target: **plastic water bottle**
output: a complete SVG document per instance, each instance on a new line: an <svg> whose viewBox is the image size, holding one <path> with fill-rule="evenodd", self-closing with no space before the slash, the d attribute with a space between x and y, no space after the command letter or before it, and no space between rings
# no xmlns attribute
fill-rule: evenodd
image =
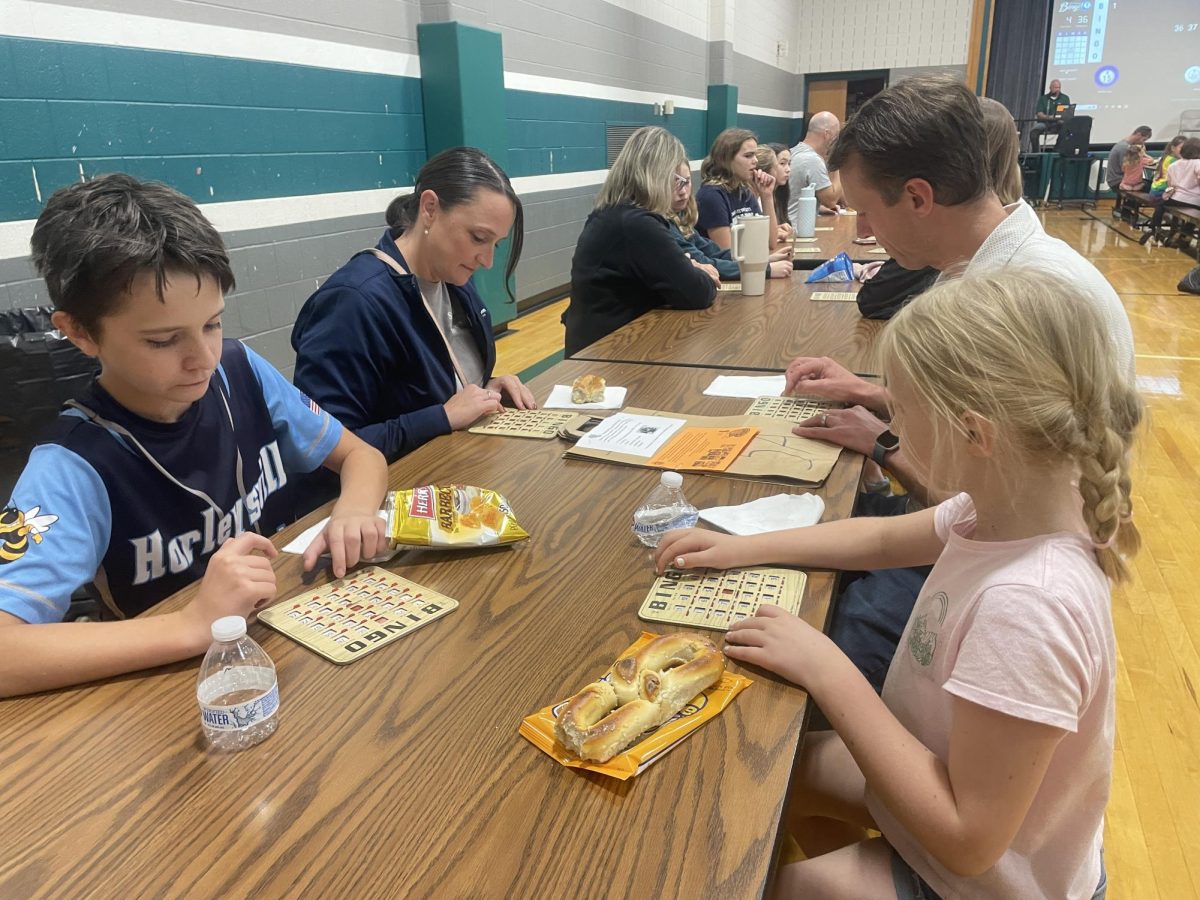
<svg viewBox="0 0 1200 900"><path fill-rule="evenodd" d="M240 616L228 616L216 620L211 627L213 642L203 660L197 682L197 697L200 708L202 726L212 749L220 751L237 751L253 746L270 736L277 727L279 698L276 670L269 656L246 632L246 620Z"/></svg>
<svg viewBox="0 0 1200 900"><path fill-rule="evenodd" d="M698 510L688 502L682 491L682 477L678 472L666 471L661 474L660 484L654 488L646 500L634 513L633 532L643 544L649 547L657 547L663 535L670 530L692 527L697 523Z"/></svg>
<svg viewBox="0 0 1200 900"><path fill-rule="evenodd" d="M796 226L796 236L801 237L811 237L815 236L817 212L817 199L815 195L815 187L809 182L800 188L798 199L798 206Z"/></svg>

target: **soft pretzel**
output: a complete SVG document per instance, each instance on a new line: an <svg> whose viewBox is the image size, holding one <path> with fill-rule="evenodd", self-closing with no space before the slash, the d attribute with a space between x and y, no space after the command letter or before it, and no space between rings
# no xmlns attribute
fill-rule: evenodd
<svg viewBox="0 0 1200 900"><path fill-rule="evenodd" d="M699 693L719 680L725 668L725 657L711 642L693 634L679 633L656 638L634 654L617 660L603 679L590 684L565 703L555 723L555 733L561 743L582 759L606 762L647 731L665 723Z"/></svg>

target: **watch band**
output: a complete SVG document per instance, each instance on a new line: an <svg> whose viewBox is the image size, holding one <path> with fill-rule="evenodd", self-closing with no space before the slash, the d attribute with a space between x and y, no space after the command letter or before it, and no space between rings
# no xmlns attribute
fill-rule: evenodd
<svg viewBox="0 0 1200 900"><path fill-rule="evenodd" d="M879 435L872 450L871 457L874 462L881 467L885 465L886 455L900 447L899 438L888 430L886 430Z"/></svg>

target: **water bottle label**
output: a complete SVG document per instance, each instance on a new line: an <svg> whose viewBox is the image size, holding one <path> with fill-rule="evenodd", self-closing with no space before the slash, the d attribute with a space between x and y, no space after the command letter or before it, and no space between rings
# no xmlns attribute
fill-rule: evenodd
<svg viewBox="0 0 1200 900"><path fill-rule="evenodd" d="M635 534L645 536L665 534L667 531L694 527L698 519L698 513L693 512L680 515L666 521L645 523L635 521L633 530Z"/></svg>
<svg viewBox="0 0 1200 900"><path fill-rule="evenodd" d="M235 683L226 671L207 679L202 687L200 705L203 724L209 729L216 731L239 731L268 720L276 713L279 705L278 685L274 677L274 673L267 669L260 670L272 679L269 689L242 702L227 705L203 702L205 697L219 699L245 692L244 680Z"/></svg>

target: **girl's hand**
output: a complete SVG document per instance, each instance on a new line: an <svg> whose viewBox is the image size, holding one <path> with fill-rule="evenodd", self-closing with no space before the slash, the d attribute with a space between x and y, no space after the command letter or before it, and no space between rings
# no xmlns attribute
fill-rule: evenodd
<svg viewBox="0 0 1200 900"><path fill-rule="evenodd" d="M723 534L703 529L692 528L669 531L662 539L655 555L655 572L661 574L669 567L684 569L706 567L724 569L747 563L740 546L742 538L733 535Z"/></svg>
<svg viewBox="0 0 1200 900"><path fill-rule="evenodd" d="M760 170L755 170L752 176L752 181L751 186L755 193L761 198L768 198L772 196L775 185L775 178L769 174Z"/></svg>
<svg viewBox="0 0 1200 900"><path fill-rule="evenodd" d="M793 263L786 260L777 260L769 262L769 277L774 278L781 278L790 276L793 272Z"/></svg>
<svg viewBox="0 0 1200 900"><path fill-rule="evenodd" d="M834 656L842 654L828 637L801 619L776 606L762 605L754 617L734 623L728 628L724 650L726 655L740 662L756 665L778 674L803 687L810 687L814 677L829 666Z"/></svg>
<svg viewBox="0 0 1200 900"><path fill-rule="evenodd" d="M487 389L507 395L517 409L537 409L537 404L532 393L520 380L516 375L504 375L494 377L487 383Z"/></svg>
<svg viewBox="0 0 1200 900"><path fill-rule="evenodd" d="M785 240L794 234L794 230L790 223L785 222L778 225L777 233L780 240Z"/></svg>

